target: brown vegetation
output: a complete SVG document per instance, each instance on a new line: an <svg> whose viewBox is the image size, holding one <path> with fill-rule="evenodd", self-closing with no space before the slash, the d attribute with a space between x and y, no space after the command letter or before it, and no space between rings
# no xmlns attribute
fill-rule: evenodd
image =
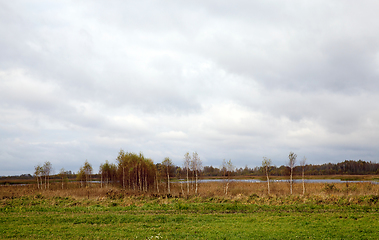
<svg viewBox="0 0 379 240"><path fill-rule="evenodd" d="M188 198L196 194L183 195L181 183L176 182L171 184L170 194L168 194L167 183L161 182L159 188L161 189L159 194L155 191L148 191L148 192L122 189L122 187L116 187L110 186L101 188L99 183L91 183L89 187L81 188L79 183L67 183L65 189L62 190L60 183L52 183L49 190L42 189L38 189L37 184L32 184L21 186L0 186L0 199L28 196L62 197L85 198L95 199L104 198L123 198L129 196L150 196L157 197L161 196L178 197L183 197ZM316 196L324 196L328 195L339 196L356 196L379 195L379 184L375 184L368 182L351 182L347 183L331 183L327 184L321 183L310 183L306 184L306 192L305 196L309 197ZM270 195L267 194L267 183L263 182L259 183L239 182L230 181L228 196L229 198L254 196L259 197L284 197L290 195L290 187L288 183L284 182L272 182L270 185ZM205 183L199 183L198 194L195 196L206 197L225 197L224 186L224 182L209 182ZM303 196L303 192L302 183L293 183L293 195Z"/></svg>

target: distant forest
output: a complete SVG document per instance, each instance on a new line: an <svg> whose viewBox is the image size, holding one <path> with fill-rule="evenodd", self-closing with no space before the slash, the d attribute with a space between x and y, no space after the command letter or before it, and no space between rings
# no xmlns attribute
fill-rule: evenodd
<svg viewBox="0 0 379 240"><path fill-rule="evenodd" d="M320 165L308 164L304 166L304 171L305 175L372 175L379 174L379 163L375 163L358 160L359 161L351 160L345 160L344 162L336 163L328 163ZM261 166L253 168L249 168L246 166L245 168L241 168L237 169L232 173L236 176L264 176L265 174L264 168ZM269 174L272 176L288 176L290 173L290 167L283 165L279 167L275 166L270 166ZM202 172L202 176L221 176L223 175L221 170L217 168L205 166ZM294 166L294 175L301 175L302 171L302 166Z"/></svg>
<svg viewBox="0 0 379 240"><path fill-rule="evenodd" d="M379 163L368 162L361 160L345 160L344 162L336 163L329 163L318 165L308 164L304 166L304 171L305 175L374 175L379 174ZM217 177L232 176L264 176L265 172L263 167L259 166L252 168L247 167L243 168L234 168L234 170L225 172L225 169L211 166L205 166L199 170L199 177ZM275 166L270 166L269 173L270 176L288 176L290 173L290 167L283 165L279 167ZM184 178L186 174L186 169L178 166L173 166L170 171L170 176L180 178ZM23 174L18 176L7 176L0 177L0 179L30 179L36 176L29 174ZM77 173L70 171L66 171L65 173L68 178L77 178L81 174L80 171ZM294 175L301 175L302 171L302 166L294 166ZM162 169L162 164L160 163L155 164L156 169ZM97 178L99 174L93 174L93 178ZM54 175L49 177L54 178ZM58 177L59 174L55 176Z"/></svg>

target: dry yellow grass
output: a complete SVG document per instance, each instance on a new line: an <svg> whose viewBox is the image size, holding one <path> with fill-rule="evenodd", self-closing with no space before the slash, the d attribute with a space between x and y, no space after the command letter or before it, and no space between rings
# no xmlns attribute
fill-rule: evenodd
<svg viewBox="0 0 379 240"><path fill-rule="evenodd" d="M62 189L60 183L52 183L49 190L42 189L38 189L36 185L12 186L0 186L0 199L24 196L31 196L39 194L48 197L57 197L92 198L116 197L118 198L135 195L162 196L168 194L166 185L163 182L159 187L159 193L156 191L142 192L130 190L125 190L119 187L110 186L101 188L99 184L93 184L85 188L80 188L80 184L76 183L70 183ZM201 197L233 197L250 196L267 197L267 183L230 182L228 189L228 195L226 196L224 190L225 182L209 182L205 183L200 183L197 195ZM306 196L318 196L322 195L345 196L354 196L379 195L379 184L375 184L367 182L351 182L347 183L335 183L331 184L317 183L306 183ZM271 193L270 197L281 197L290 195L289 183L283 182L270 182ZM176 197L188 197L187 194L186 184L181 184L176 182L171 185L171 196ZM293 196L302 196L302 183L294 183L293 188ZM195 195L193 189L191 189L189 196Z"/></svg>

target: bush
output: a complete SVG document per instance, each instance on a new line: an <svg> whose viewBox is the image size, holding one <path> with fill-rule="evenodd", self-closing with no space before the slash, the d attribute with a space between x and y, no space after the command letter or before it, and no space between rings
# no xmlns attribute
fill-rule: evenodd
<svg viewBox="0 0 379 240"><path fill-rule="evenodd" d="M42 199L43 197L44 196L40 193L37 194L33 197L36 199Z"/></svg>
<svg viewBox="0 0 379 240"><path fill-rule="evenodd" d="M327 183L326 183L323 188L322 190L327 193L330 193L339 192L339 190L332 182L331 184Z"/></svg>

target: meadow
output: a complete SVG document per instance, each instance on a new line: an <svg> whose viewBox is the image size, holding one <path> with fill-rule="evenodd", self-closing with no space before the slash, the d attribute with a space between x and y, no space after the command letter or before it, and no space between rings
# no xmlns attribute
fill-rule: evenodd
<svg viewBox="0 0 379 240"><path fill-rule="evenodd" d="M335 184L322 184L314 183L306 185L306 194L302 196L302 184L294 184L294 194L289 196L288 183L279 182L271 184L271 194L267 196L267 183L230 182L228 195L224 195L224 183L200 183L198 194L186 194L185 184L178 183L172 184L171 195L164 191L164 184L160 185L161 192L134 192L111 186L100 188L98 184L93 184L88 188L79 188L76 183L67 184L62 191L60 184L53 184L50 190L41 190L32 185L20 186L0 186L0 236L4 239L44 239L48 238L61 239L249 239L253 238L266 239L346 239L379 239L379 184L354 182Z"/></svg>

